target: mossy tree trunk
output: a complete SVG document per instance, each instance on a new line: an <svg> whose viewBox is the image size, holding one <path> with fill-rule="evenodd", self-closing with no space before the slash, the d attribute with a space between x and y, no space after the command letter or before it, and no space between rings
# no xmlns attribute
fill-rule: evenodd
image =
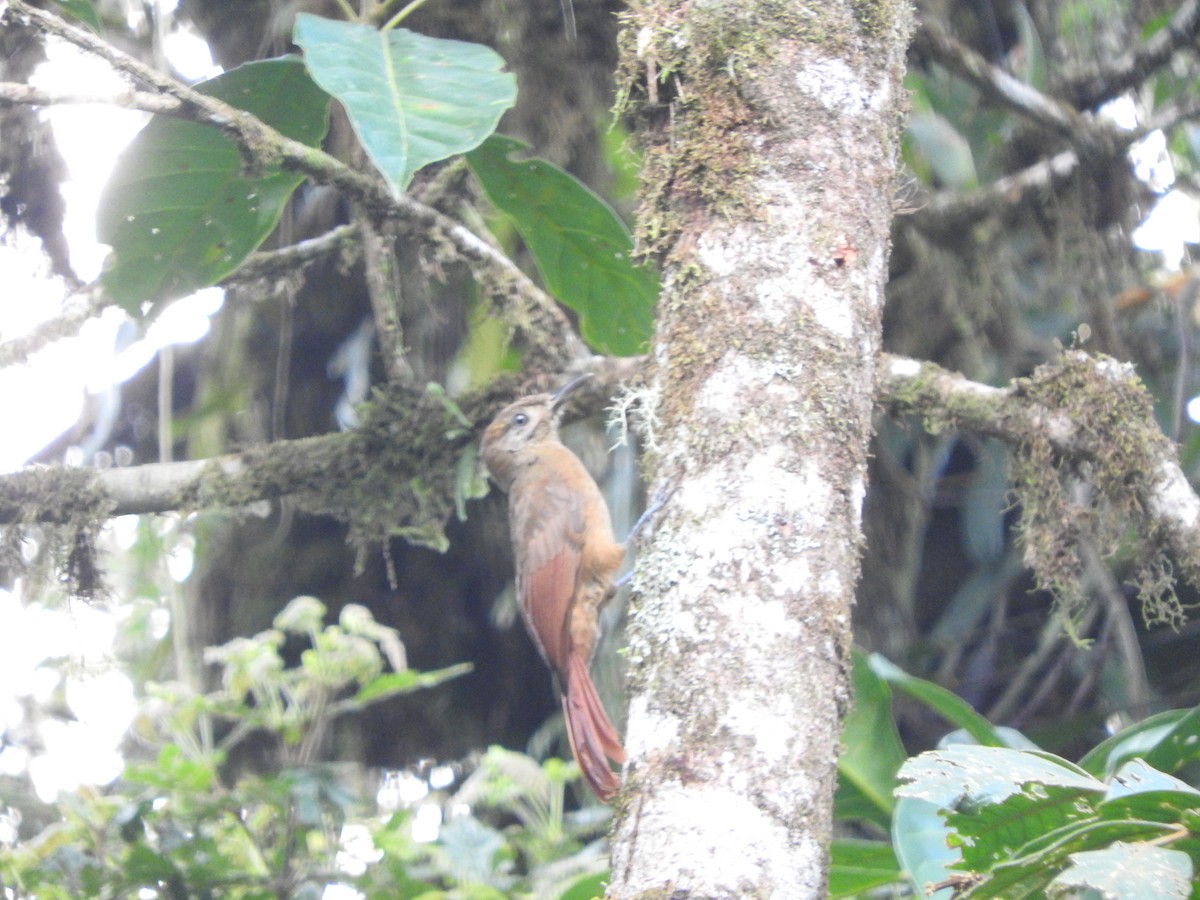
<svg viewBox="0 0 1200 900"><path fill-rule="evenodd" d="M631 626L627 785L616 815L611 892L615 897L824 897L840 724L848 702L849 620L862 540L860 525L904 91L900 85L911 15L907 4L870 0L714 0L703 3L635 2L626 21L622 67L626 101L641 118L646 161L640 240L663 264L664 286L653 353L655 419L650 459L658 482L676 490L640 556Z"/></svg>

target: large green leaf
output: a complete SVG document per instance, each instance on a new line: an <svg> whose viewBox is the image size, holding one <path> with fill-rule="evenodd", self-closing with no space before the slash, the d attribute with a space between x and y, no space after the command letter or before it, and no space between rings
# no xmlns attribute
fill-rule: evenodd
<svg viewBox="0 0 1200 900"><path fill-rule="evenodd" d="M972 810L982 805L1000 803L1010 796L1021 793L1024 785L1037 784L1062 788L1090 795L1097 803L1104 797L1106 788L1104 784L1073 764L1050 753L963 744L936 751L929 751L907 760L899 774L898 796L913 796L928 800L945 809L954 809L966 802Z"/></svg>
<svg viewBox="0 0 1200 900"><path fill-rule="evenodd" d="M1099 776L1109 776L1128 760L1139 757L1143 758L1151 765L1164 772L1171 772L1200 756L1200 707L1191 709L1166 711L1155 715L1109 737L1094 747L1079 763L1083 768Z"/></svg>
<svg viewBox="0 0 1200 900"><path fill-rule="evenodd" d="M657 274L633 263L631 256L633 245L631 234L609 206L571 175L544 160L512 158L528 149L522 142L496 134L466 157L492 203L511 219L526 242L549 291L578 314L583 338L596 349L614 355L633 355L645 352L653 331L653 314L659 287Z"/></svg>
<svg viewBox="0 0 1200 900"><path fill-rule="evenodd" d="M1200 860L1200 842L1193 837L1200 822L1200 791L1137 760L1125 764L1106 785L1067 761L1046 752L959 745L946 750L922 754L903 766L893 833L897 854L916 883L943 882L954 871L970 873L974 884L965 896L1011 899L1053 896L1052 882L1083 854L1096 853L1085 876L1106 884L1118 874L1121 845L1148 846L1167 841L1182 856L1171 863L1190 872ZM1074 885L1080 873L1076 870L1060 883ZM961 859L946 855L946 847L955 848ZM1115 849L1113 857L1103 851Z"/></svg>
<svg viewBox="0 0 1200 900"><path fill-rule="evenodd" d="M336 21L301 12L296 18L293 39L304 50L305 60L315 81L342 103L365 150L398 194L404 191L415 172L427 164L474 148L494 130L502 113L515 103L516 88L514 76L501 70L505 62L495 52L479 44L429 37L399 28L382 32L364 24Z"/></svg>
<svg viewBox="0 0 1200 900"><path fill-rule="evenodd" d="M964 729L980 744L993 747L1007 746L1008 742L987 719L980 715L965 701L939 685L910 675L879 654L871 654L868 661L871 669L877 676L925 704L953 723Z"/></svg>
<svg viewBox="0 0 1200 900"><path fill-rule="evenodd" d="M1191 896L1192 860L1185 854L1165 848L1144 844L1115 843L1101 850L1080 852L1072 855L1070 867L1056 877L1049 887L1048 896L1055 898L1087 896L1120 897L1137 897L1141 900L1182 900Z"/></svg>
<svg viewBox="0 0 1200 900"><path fill-rule="evenodd" d="M213 284L228 275L274 230L288 198L304 176L274 168L248 175L237 145L214 127L168 117L156 117L140 132L121 157L101 197L97 218L98 239L114 248L101 282L112 298L130 313L139 315L145 302L159 303ZM329 98L314 84L297 58L282 58L250 63L196 86L198 90L249 112L287 136L315 147L323 137L327 126Z"/></svg>

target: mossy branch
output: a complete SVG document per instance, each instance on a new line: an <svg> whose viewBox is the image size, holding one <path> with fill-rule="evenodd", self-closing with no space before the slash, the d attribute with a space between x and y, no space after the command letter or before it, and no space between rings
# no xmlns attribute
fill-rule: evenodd
<svg viewBox="0 0 1200 900"><path fill-rule="evenodd" d="M393 535L429 537L435 544L455 505L457 468L464 451L500 407L522 394L560 384L584 370L595 375L578 393L575 409L598 414L619 385L637 377L643 358L591 358L574 370L524 383L505 377L452 403L436 390L424 391L397 385L379 389L362 412L363 425L354 431L272 443L219 458L108 469L69 469L59 466L37 466L0 477L0 524L76 522L81 508L97 521L109 516L219 507L237 507L286 496L307 512L329 514L348 524L356 543L378 542Z"/></svg>
<svg viewBox="0 0 1200 900"><path fill-rule="evenodd" d="M1180 468L1174 448L1153 419L1151 399L1128 364L1074 350L1039 368L1033 375L1002 388L975 383L930 363L887 356L881 369L881 405L892 415L920 414L931 429L957 427L1000 438L1016 449L1013 484L1021 505L1027 561L1042 584L1056 595L1070 621L1083 599L1076 595L1081 562L1075 535L1083 534L1109 556L1131 543L1145 618L1179 625L1184 616L1173 588L1166 551L1191 583L1200 587L1200 500Z"/></svg>

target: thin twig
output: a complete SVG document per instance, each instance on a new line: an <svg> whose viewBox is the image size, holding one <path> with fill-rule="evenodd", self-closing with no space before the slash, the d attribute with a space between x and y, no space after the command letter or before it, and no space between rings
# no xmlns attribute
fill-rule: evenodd
<svg viewBox="0 0 1200 900"><path fill-rule="evenodd" d="M988 185L971 191L942 191L935 194L922 205L897 220L909 222L927 235L937 237L960 234L971 225L991 216L1018 210L1034 197L1051 197L1056 189L1074 177L1079 167L1079 157L1075 150L1066 150L1047 160L1043 160L1019 172L1000 178Z"/></svg>
<svg viewBox="0 0 1200 900"><path fill-rule="evenodd" d="M1086 580L1091 582L1102 599L1107 620L1112 630L1113 644L1121 670L1121 683L1126 695L1129 712L1139 720L1150 713L1151 690L1144 659L1126 597L1111 569L1103 561L1093 542L1082 538L1080 547Z"/></svg>
<svg viewBox="0 0 1200 900"><path fill-rule="evenodd" d="M933 58L974 85L988 97L1063 136L1086 155L1102 158L1109 158L1117 146L1123 146L1124 133L1114 126L1084 116L1072 107L1043 93L1007 73L952 37L935 21L927 21L914 37L913 48Z"/></svg>
<svg viewBox="0 0 1200 900"><path fill-rule="evenodd" d="M0 368L25 363L34 354L55 341L77 335L84 324L100 313L110 302L97 284L91 284L66 300L64 310L60 315L37 324L26 334L0 344Z"/></svg>
<svg viewBox="0 0 1200 900"><path fill-rule="evenodd" d="M115 93L97 93L82 91L49 90L22 83L0 82L0 104L7 105L56 106L61 105L98 105L163 114L175 113L183 107L182 101L173 96L143 91L131 91Z"/></svg>
<svg viewBox="0 0 1200 900"><path fill-rule="evenodd" d="M222 285L293 275L304 266L332 253L349 254L355 257L362 251L357 241L359 229L353 224L345 224L336 227L325 233L275 250L257 252L250 255L237 270L222 281Z"/></svg>
<svg viewBox="0 0 1200 900"><path fill-rule="evenodd" d="M1168 63L1176 51L1192 44L1200 30L1200 0L1185 0L1173 16L1167 26L1158 31L1139 46L1129 50L1092 72L1086 73L1067 82L1061 91L1078 109L1094 108L1136 86L1152 73Z"/></svg>

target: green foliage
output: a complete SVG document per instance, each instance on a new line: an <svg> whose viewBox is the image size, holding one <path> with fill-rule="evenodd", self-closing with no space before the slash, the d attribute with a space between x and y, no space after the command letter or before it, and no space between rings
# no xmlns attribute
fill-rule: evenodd
<svg viewBox="0 0 1200 900"><path fill-rule="evenodd" d="M492 203L510 217L526 243L551 294L578 313L583 338L598 351L619 355L633 355L645 352L653 330L653 312L658 292L657 274L632 262L633 241L631 234L614 212L599 198L568 173L544 160L514 158L528 149L520 140L494 135L466 157Z"/></svg>
<svg viewBox="0 0 1200 900"><path fill-rule="evenodd" d="M1102 896L1131 896L1105 893L1125 877L1125 867L1133 857L1157 874L1153 896L1189 897L1191 876L1200 857L1200 841L1193 835L1200 822L1200 792L1138 760L1125 764L1106 784L1064 760L1044 752L970 746L957 746L915 757L901 770L901 804L909 798L935 806L943 822L943 839L957 854L946 875L971 885L962 895L972 897L1056 896L1083 888ZM911 869L921 868L921 842L908 843L904 833L897 833L897 852Z"/></svg>
<svg viewBox="0 0 1200 900"><path fill-rule="evenodd" d="M291 194L304 176L275 168L248 174L236 143L213 127L175 118L154 117L123 153L101 198L97 216L97 237L114 248L101 281L113 299L132 315L140 315L145 302L157 305L215 283L234 271L274 229ZM196 86L197 90L251 113L289 137L315 147L326 133L329 99L311 80L298 60L283 58L249 63Z"/></svg>
<svg viewBox="0 0 1200 900"><path fill-rule="evenodd" d="M633 240L623 223L604 202L563 170L541 160L514 160L512 154L525 148L520 142L491 135L502 113L515 103L516 82L496 53L482 45L428 37L396 27L381 31L361 23L338 22L301 12L295 20L294 39L304 52L304 64L291 58L249 63L196 88L249 112L288 137L316 147L327 129L329 94L341 102L364 149L398 195L421 167L470 150L469 162L492 202L517 225L551 293L578 313L584 338L600 351L626 356L646 351L658 289L656 274L632 263ZM102 196L97 233L114 248L103 285L121 306L133 314L217 282L232 273L274 228L302 175L276 168L248 171L235 143L213 127L167 117L155 117L127 150ZM480 487L463 482L460 499L476 495Z"/></svg>
<svg viewBox="0 0 1200 900"><path fill-rule="evenodd" d="M364 148L398 195L406 189L414 173L425 165L474 148L493 131L503 112L516 102L515 76L502 72L503 58L483 45L429 37L399 28L381 31L364 24L340 22L301 12L296 18L293 39L304 51L307 65L317 83L342 103Z"/></svg>
<svg viewBox="0 0 1200 900"><path fill-rule="evenodd" d="M60 797L57 820L31 839L0 851L0 880L14 897L64 898L134 896L146 890L160 897L320 897L329 884L340 883L371 898L476 898L526 895L576 898L598 896L606 862L597 844L586 842L601 833L607 818L563 812L565 787L579 776L573 765L552 759L540 764L520 754L493 748L458 792L443 805L457 811L434 836L414 837L417 809L397 803L380 812L361 795L362 774L345 764L312 765L312 746L338 716L402 692L429 686L467 670L464 665L426 674L408 670L400 637L359 606L345 606L336 625L325 624L325 607L313 597L299 597L278 613L271 629L249 639L236 639L208 653L220 672L220 689L202 694L178 683L149 685L135 734L144 751L128 762L121 779L107 790L86 789ZM279 764L245 766L243 745ZM304 643L296 663L290 665L280 651Z"/></svg>
<svg viewBox="0 0 1200 900"><path fill-rule="evenodd" d="M844 740L848 747L839 764L838 816L876 832L880 809L891 808L891 841L843 840L833 844L830 892L835 897L859 896L907 877L920 892L934 885L937 897L1001 898L1086 896L1192 897L1192 878L1200 868L1200 791L1170 773L1185 772L1200 756L1200 709L1164 712L1103 741L1077 764L1038 749L1018 732L989 725L962 701L940 687L906 674L882 657L854 653L855 708L847 718ZM961 727L944 738L940 747L895 766L894 726L887 721L888 685L899 688ZM878 798L886 792L897 800L864 805L863 798Z"/></svg>

